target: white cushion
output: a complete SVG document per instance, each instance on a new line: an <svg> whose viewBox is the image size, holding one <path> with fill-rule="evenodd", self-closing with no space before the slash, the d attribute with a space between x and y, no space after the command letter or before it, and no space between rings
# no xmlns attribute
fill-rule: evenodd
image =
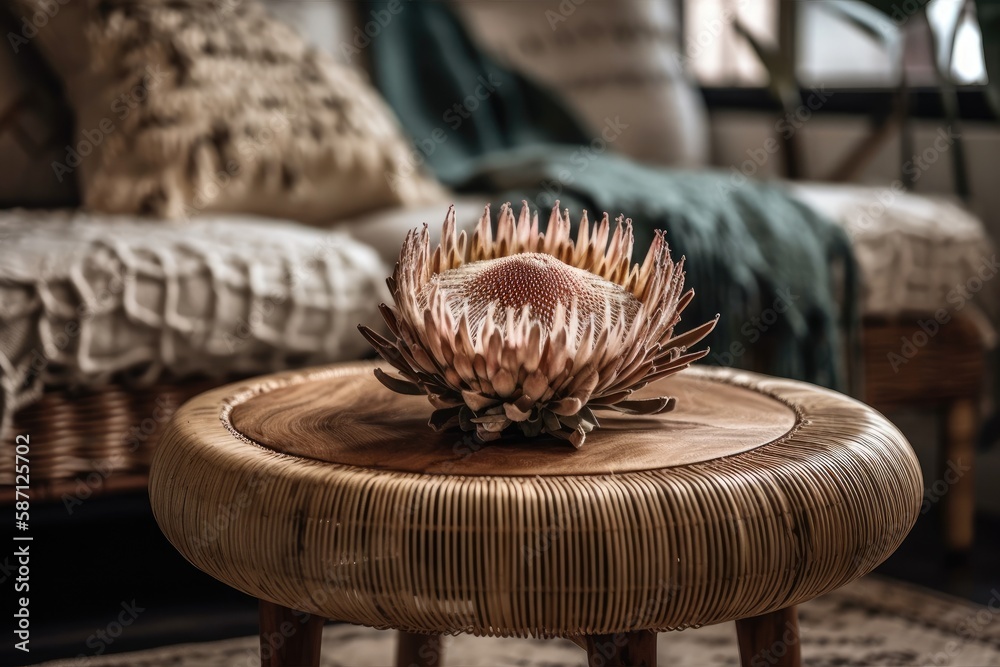
<svg viewBox="0 0 1000 667"><path fill-rule="evenodd" d="M994 289L988 278L984 286L978 272L990 270L996 260L994 247L980 220L957 203L946 198L911 194L893 188L813 183L788 184L790 194L841 224L850 236L861 275L862 288L861 310L864 315L891 316L906 314L932 314L942 308L953 311L976 301L988 306L993 299L981 299L985 291Z"/></svg>
<svg viewBox="0 0 1000 667"><path fill-rule="evenodd" d="M71 211L0 210L0 385L4 391L0 408L6 421L14 410L37 397L46 384L99 385L125 370L145 381L196 374L257 374L290 367L359 358L371 350L355 328L361 323L378 328L377 304L387 299L384 281L390 270L373 249L340 231L319 230L287 222L243 216L214 216L173 223L125 216L100 216Z"/></svg>

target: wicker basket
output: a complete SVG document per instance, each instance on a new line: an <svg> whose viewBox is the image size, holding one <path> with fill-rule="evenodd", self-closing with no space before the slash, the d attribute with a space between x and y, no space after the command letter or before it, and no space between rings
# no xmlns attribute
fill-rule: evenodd
<svg viewBox="0 0 1000 667"><path fill-rule="evenodd" d="M137 489L145 486L153 450L166 423L184 401L217 385L218 381L199 380L194 382L156 385L140 388L112 385L83 391L59 390L47 392L40 401L18 412L0 450L0 501L7 503L14 499L14 440L19 435L29 435L30 487L32 500L60 499L66 494L87 497L94 494Z"/></svg>

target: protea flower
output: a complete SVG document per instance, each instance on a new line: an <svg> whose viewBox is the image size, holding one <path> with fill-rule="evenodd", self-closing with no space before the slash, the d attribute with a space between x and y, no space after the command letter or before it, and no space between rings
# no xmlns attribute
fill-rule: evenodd
<svg viewBox="0 0 1000 667"><path fill-rule="evenodd" d="M683 291L684 259L673 263L663 233L658 230L642 266L631 264L633 237L631 221L619 217L613 235L607 214L592 228L585 212L574 244L568 210L560 215L557 201L544 234L539 232L537 214L530 216L526 202L516 223L509 203L501 207L495 239L488 205L469 242L464 231L457 235L454 208L448 210L440 244L432 253L427 225L407 235L392 277L387 280L396 307L379 306L392 337L387 339L365 327L358 327L382 358L399 372L400 378L374 371L381 383L400 394L426 394L435 409L428 423L437 431L457 425L484 441L496 440L509 427L517 426L526 437L547 433L581 447L588 432L599 426L595 410L613 410L628 414L658 414L674 409L674 397L631 398L634 392L656 380L675 373L709 352L687 350L713 330L718 317L681 335L672 334L682 312L694 295L693 290Z"/></svg>

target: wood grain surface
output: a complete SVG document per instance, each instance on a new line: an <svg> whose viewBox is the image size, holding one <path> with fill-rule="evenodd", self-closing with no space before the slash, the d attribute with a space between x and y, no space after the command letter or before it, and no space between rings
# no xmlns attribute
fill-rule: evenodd
<svg viewBox="0 0 1000 667"><path fill-rule="evenodd" d="M527 439L516 435L486 445L474 441L472 434L456 429L437 433L426 424L433 409L425 397L395 394L382 386L372 374L373 367L354 367L339 375L273 388L235 406L230 417L233 427L246 438L268 448L291 455L345 465L405 472L469 475L589 475L650 470L695 463L748 451L784 437L797 424L794 410L764 393L737 385L698 378L683 372L642 390L638 396L670 395L678 398L676 409L666 414L637 417L607 412L599 413L602 427L589 435L583 448L576 450L566 442L550 437Z"/></svg>
<svg viewBox="0 0 1000 667"><path fill-rule="evenodd" d="M897 548L917 518L924 492L917 458L898 429L871 408L840 394L804 383L730 370L692 367L661 389L677 394L680 407L661 421L608 422L578 453L559 443L488 447L452 467L493 474L418 474L388 470L404 451L421 451L433 437L422 423L428 409L421 398L396 397L370 379L373 363L333 366L261 377L212 390L184 404L169 422L151 467L150 503L166 538L196 567L250 595L327 618L411 632L575 637L678 629L770 614L821 595L869 572ZM343 442L348 426L353 440L364 440L370 467L335 464L280 453L246 439L232 423L233 413L257 400L289 431L282 441ZM698 463L607 474L539 474L569 468L606 470L613 454L635 468L647 436L662 463L693 456L702 424L720 435L703 440L714 449ZM487 455L533 473L516 475L481 462ZM788 435L759 446L764 423ZM717 459L719 442L751 449Z"/></svg>

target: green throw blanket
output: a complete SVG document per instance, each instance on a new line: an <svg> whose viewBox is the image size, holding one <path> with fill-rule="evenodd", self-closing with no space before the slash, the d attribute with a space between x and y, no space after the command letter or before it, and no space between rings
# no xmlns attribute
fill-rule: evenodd
<svg viewBox="0 0 1000 667"><path fill-rule="evenodd" d="M708 340L713 352L706 359L717 364L748 368L845 390L845 341L857 340L856 273L848 239L839 227L775 187L738 178L731 173L670 170L641 165L613 154L613 138L628 120L610 118L604 137L590 138L568 112L536 85L494 63L472 43L446 4L412 1L392 5L396 10L367 48L377 83L414 141L414 155L457 192L495 192L494 203L526 201L545 212L557 200L577 219L584 208L594 216L626 214L635 224L636 256L642 258L655 229L666 229L674 257L685 256L688 281L698 295L685 313L682 330L722 313L720 323ZM383 11L387 5L373 2L368 10ZM833 295L842 294L841 308Z"/></svg>

